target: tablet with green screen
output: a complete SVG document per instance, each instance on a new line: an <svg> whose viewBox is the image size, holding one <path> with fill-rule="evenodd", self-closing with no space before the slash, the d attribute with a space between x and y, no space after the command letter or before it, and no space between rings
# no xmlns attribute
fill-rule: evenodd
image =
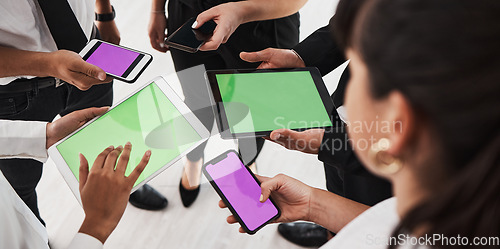
<svg viewBox="0 0 500 249"><path fill-rule="evenodd" d="M319 72L316 68L297 68L295 69L273 69L213 70L207 71L207 76L213 96L213 106L219 129L223 138L256 137L269 135L271 131L282 128L297 130L331 127L332 123L330 115L333 109L333 104Z"/></svg>
<svg viewBox="0 0 500 249"><path fill-rule="evenodd" d="M142 87L103 115L91 121L75 132L49 148L49 154L56 164L59 170L79 201L80 199L78 178L79 180L79 159L78 154L82 153L87 159L90 165L103 150L111 145L116 147L130 141L132 145L132 149L128 166L125 174L128 176L139 162L147 149L152 151L151 158L147 166L135 184L133 191L170 166L191 150L195 148L209 137L209 133L204 126L192 113L163 78L160 77Z"/></svg>

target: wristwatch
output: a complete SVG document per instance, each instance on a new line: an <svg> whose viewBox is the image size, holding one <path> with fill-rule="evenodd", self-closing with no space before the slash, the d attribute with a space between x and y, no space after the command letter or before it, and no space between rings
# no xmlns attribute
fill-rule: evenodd
<svg viewBox="0 0 500 249"><path fill-rule="evenodd" d="M111 6L112 8L112 13L100 14L95 13L95 20L98 21L102 22L106 22L114 20L114 19L116 15L115 10L113 6Z"/></svg>

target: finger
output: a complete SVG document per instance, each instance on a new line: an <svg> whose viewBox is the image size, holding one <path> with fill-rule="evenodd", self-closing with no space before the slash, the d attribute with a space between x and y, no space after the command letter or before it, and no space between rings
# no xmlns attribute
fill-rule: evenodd
<svg viewBox="0 0 500 249"><path fill-rule="evenodd" d="M200 50L204 51L217 50L219 47L221 43L222 45L225 36L229 34L230 31L229 28L221 26L221 24L218 24L215 29L213 34L209 41L208 41L200 47Z"/></svg>
<svg viewBox="0 0 500 249"><path fill-rule="evenodd" d="M272 179L270 177L260 176L262 175L255 174L256 177L261 183L270 180L268 179Z"/></svg>
<svg viewBox="0 0 500 249"><path fill-rule="evenodd" d="M111 151L114 150L114 146L109 146L109 147L99 154L94 162L93 167L92 165L91 171L95 171L103 168L106 158Z"/></svg>
<svg viewBox="0 0 500 249"><path fill-rule="evenodd" d="M120 145L107 155L103 168L104 169L108 171L114 171L116 164L117 160L119 156L123 150L123 147Z"/></svg>
<svg viewBox="0 0 500 249"><path fill-rule="evenodd" d="M200 27L205 23L210 20L214 19L217 15L216 13L218 12L213 8L211 8L199 14L196 19L192 26L193 29L196 29Z"/></svg>
<svg viewBox="0 0 500 249"><path fill-rule="evenodd" d="M233 224L238 222L236 218L232 215L228 216L226 220L228 222L226 223Z"/></svg>
<svg viewBox="0 0 500 249"><path fill-rule="evenodd" d="M73 71L81 73L94 79L96 79L100 81L105 81L106 79L106 75L105 71L97 66L94 65L86 62L82 59L81 59L78 63L74 64Z"/></svg>
<svg viewBox="0 0 500 249"><path fill-rule="evenodd" d="M271 59L271 55L269 47L268 49L263 50L255 52L241 52L240 54L240 58L245 61L250 62L255 62L268 61Z"/></svg>
<svg viewBox="0 0 500 249"><path fill-rule="evenodd" d="M151 156L151 151L149 150L147 151L146 151L142 158L140 163L136 166L132 173L130 174L128 178L132 185L135 184L135 183L141 174L148 163Z"/></svg>
<svg viewBox="0 0 500 249"><path fill-rule="evenodd" d="M281 175L276 176L261 183L261 193L260 202L265 202L269 197L273 191L277 191L282 185L282 180L280 176Z"/></svg>
<svg viewBox="0 0 500 249"><path fill-rule="evenodd" d="M115 170L118 174L123 175L124 175L129 161L131 149L132 149L132 146L130 142L127 142L124 147L124 149L118 161L118 163Z"/></svg>
<svg viewBox="0 0 500 249"><path fill-rule="evenodd" d="M74 114L79 116L78 119L79 122L82 122L82 125L87 122L98 116L102 115L108 111L109 109L109 107L101 107L99 108L95 107L91 107L93 108L89 108L81 110L74 112Z"/></svg>
<svg viewBox="0 0 500 249"><path fill-rule="evenodd" d="M79 188L80 192L81 192L86 183L88 176L89 172L89 168L87 159L85 158L83 154L80 153L79 156L80 161L79 176Z"/></svg>
<svg viewBox="0 0 500 249"><path fill-rule="evenodd" d="M246 233L242 227L240 227L239 230L240 233Z"/></svg>
<svg viewBox="0 0 500 249"><path fill-rule="evenodd" d="M227 208L227 205L221 200L220 199L219 203L218 203L220 208Z"/></svg>
<svg viewBox="0 0 500 249"><path fill-rule="evenodd" d="M70 71L70 78L67 82L75 86L80 89L80 90L85 91L89 89L94 85L103 84L108 83L112 81L112 77L106 77L104 81L98 80L95 79L89 76L79 72L74 71Z"/></svg>

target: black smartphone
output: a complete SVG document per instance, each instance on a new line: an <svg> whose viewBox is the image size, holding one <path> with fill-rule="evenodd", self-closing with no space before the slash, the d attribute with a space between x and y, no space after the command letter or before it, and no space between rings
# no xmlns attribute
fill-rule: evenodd
<svg viewBox="0 0 500 249"><path fill-rule="evenodd" d="M271 198L262 203L260 202L261 190L260 183L253 173L245 166L237 152L233 150L229 150L204 165L202 171L213 187L247 234L253 234L270 222L279 217L281 213L279 208Z"/></svg>
<svg viewBox="0 0 500 249"><path fill-rule="evenodd" d="M167 38L165 42L169 47L192 53L197 52L202 45L211 38L215 29L217 25L213 20L208 21L200 27L196 29L193 29L192 26L196 20L194 17L190 19L178 29Z"/></svg>

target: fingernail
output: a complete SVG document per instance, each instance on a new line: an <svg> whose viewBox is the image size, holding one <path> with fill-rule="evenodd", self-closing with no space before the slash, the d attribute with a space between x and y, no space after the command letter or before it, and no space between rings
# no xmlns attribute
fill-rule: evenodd
<svg viewBox="0 0 500 249"><path fill-rule="evenodd" d="M162 48L166 47L165 46L165 44L163 43L159 43L159 46Z"/></svg>
<svg viewBox="0 0 500 249"><path fill-rule="evenodd" d="M119 146L115 149L119 150L123 149L123 146L121 145Z"/></svg>
<svg viewBox="0 0 500 249"><path fill-rule="evenodd" d="M131 146L131 144L132 143L128 142L127 141L126 146Z"/></svg>
<svg viewBox="0 0 500 249"><path fill-rule="evenodd" d="M114 149L114 145L113 147L112 145L107 148L108 149Z"/></svg>
<svg viewBox="0 0 500 249"><path fill-rule="evenodd" d="M148 157L152 156L151 155L151 150L147 150L149 151L146 151L145 155Z"/></svg>
<svg viewBox="0 0 500 249"><path fill-rule="evenodd" d="M263 202L264 197L263 196L261 193L259 201L262 202Z"/></svg>
<svg viewBox="0 0 500 249"><path fill-rule="evenodd" d="M195 21L192 26L193 30L194 29L197 27L198 23L199 22Z"/></svg>
<svg viewBox="0 0 500 249"><path fill-rule="evenodd" d="M98 79L102 81L104 81L106 78L106 74L104 73L99 73L98 75Z"/></svg>
<svg viewBox="0 0 500 249"><path fill-rule="evenodd" d="M272 139L274 140L278 140L280 137L281 136L280 133L276 133L272 135Z"/></svg>

